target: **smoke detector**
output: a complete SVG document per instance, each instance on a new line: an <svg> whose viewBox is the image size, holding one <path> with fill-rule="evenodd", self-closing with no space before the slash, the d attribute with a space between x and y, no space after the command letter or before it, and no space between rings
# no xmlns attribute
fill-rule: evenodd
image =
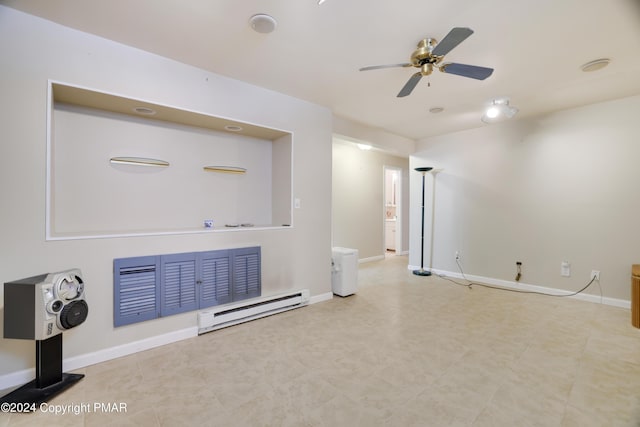
<svg viewBox="0 0 640 427"><path fill-rule="evenodd" d="M271 16L266 14L257 14L252 16L249 20L250 25L254 31L261 33L270 33L274 31L276 27L277 23L275 19Z"/></svg>

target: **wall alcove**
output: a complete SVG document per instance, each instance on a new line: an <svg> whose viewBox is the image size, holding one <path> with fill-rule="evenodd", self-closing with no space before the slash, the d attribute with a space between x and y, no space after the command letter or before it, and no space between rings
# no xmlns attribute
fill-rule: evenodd
<svg viewBox="0 0 640 427"><path fill-rule="evenodd" d="M75 239L143 235L195 233L288 227L292 225L292 162L293 136L291 132L269 128L56 82L49 82L48 134L47 147L47 240ZM213 228L204 228L204 220L213 220Z"/></svg>

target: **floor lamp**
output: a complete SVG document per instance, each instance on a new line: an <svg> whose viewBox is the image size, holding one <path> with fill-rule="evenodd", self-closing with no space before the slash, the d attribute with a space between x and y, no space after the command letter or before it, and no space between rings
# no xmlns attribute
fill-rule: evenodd
<svg viewBox="0 0 640 427"><path fill-rule="evenodd" d="M433 169L432 167L419 167L414 169L422 174L422 201L421 205L422 215L421 241L421 262L419 270L413 270L413 275L424 276L430 276L432 272L424 269L424 223L425 217L424 213L425 207L425 177L426 173Z"/></svg>

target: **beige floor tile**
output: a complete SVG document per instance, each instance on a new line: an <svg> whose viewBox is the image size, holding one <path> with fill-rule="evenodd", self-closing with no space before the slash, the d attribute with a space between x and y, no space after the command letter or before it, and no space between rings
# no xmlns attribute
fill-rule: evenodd
<svg viewBox="0 0 640 427"><path fill-rule="evenodd" d="M567 405L561 425L563 427L600 427L605 426L610 427L614 427L618 426L623 427L630 427L634 424L629 423L629 419L622 420L618 419L612 419L610 415L597 411L584 410L576 408L571 405Z"/></svg>
<svg viewBox="0 0 640 427"><path fill-rule="evenodd" d="M521 384L505 383L496 393L475 421L475 425L482 426L488 425L503 426L557 426L561 423L565 409L565 401L558 399L556 395L531 389Z"/></svg>
<svg viewBox="0 0 640 427"><path fill-rule="evenodd" d="M399 256L359 266L359 291L351 297L338 298L84 368L85 378L50 402L61 406L76 403L126 403L126 413L89 412L60 416L40 412L33 414L0 414L0 427L27 426L261 426L401 427L422 426L640 426L640 330L630 326L630 311L570 299L458 286L436 276L418 278L407 269L407 257Z"/></svg>

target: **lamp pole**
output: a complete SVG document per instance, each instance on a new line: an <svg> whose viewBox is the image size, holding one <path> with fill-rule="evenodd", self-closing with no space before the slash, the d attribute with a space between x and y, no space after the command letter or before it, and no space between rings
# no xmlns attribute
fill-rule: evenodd
<svg viewBox="0 0 640 427"><path fill-rule="evenodd" d="M424 276L430 276L432 272L424 269L424 221L425 217L424 213L425 207L425 177L426 173L432 170L432 167L419 167L414 169L422 174L422 192L421 215L421 262L419 270L413 270L413 275ZM433 246L433 235L431 241L431 246ZM433 226L433 220L432 222L432 228Z"/></svg>

